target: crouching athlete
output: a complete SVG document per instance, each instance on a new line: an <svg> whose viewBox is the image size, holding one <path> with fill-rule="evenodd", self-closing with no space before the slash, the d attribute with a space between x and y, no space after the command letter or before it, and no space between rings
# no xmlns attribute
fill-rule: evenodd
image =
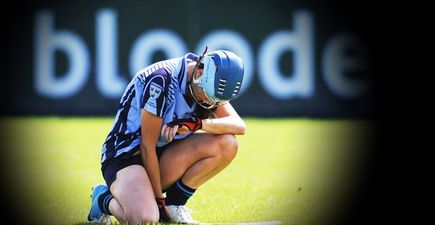
<svg viewBox="0 0 435 225"><path fill-rule="evenodd" d="M229 102L237 97L241 88L244 72L242 59L232 52L224 50L219 50L207 53L207 48L200 57L190 52L182 57L157 62L139 71L128 85L120 101L118 110L112 127L102 147L101 170L106 183L93 186L91 196L91 207L87 220L91 222L108 223L112 214L121 224L155 223L161 221L194 224L198 222L191 217L191 211L184 205L200 186L209 180L229 165L236 155L238 146L235 135L244 135L246 127L245 123Z"/></svg>

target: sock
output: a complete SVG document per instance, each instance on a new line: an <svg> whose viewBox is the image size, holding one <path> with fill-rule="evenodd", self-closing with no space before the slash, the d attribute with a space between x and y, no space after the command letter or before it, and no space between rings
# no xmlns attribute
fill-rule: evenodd
<svg viewBox="0 0 435 225"><path fill-rule="evenodd" d="M113 197L113 196L110 191L108 191L102 194L98 197L98 203L100 208L103 212L104 213L108 215L111 215L111 213L109 209L109 205L110 201Z"/></svg>
<svg viewBox="0 0 435 225"><path fill-rule="evenodd" d="M196 190L187 186L183 183L181 179L180 179L167 189L166 198L166 205L173 205L177 206L181 205L185 205L188 199L193 195Z"/></svg>

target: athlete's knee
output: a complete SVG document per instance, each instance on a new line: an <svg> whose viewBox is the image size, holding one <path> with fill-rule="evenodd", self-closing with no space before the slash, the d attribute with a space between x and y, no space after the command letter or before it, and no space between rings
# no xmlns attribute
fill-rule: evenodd
<svg viewBox="0 0 435 225"><path fill-rule="evenodd" d="M133 209L123 212L125 213L124 217L127 224L153 224L158 222L159 218L159 214L157 209L155 210L147 210L143 209L146 207L142 207Z"/></svg>
<svg viewBox="0 0 435 225"><path fill-rule="evenodd" d="M159 216L153 215L151 213L147 212L141 212L143 213L135 214L131 214L124 216L126 217L125 219L128 225L129 224L153 224L158 222L159 218Z"/></svg>
<svg viewBox="0 0 435 225"><path fill-rule="evenodd" d="M220 148L220 150L219 151L224 162L225 161L230 161L234 159L236 157L238 149L238 142L236 136L232 134L224 134L222 135L218 135L218 140Z"/></svg>

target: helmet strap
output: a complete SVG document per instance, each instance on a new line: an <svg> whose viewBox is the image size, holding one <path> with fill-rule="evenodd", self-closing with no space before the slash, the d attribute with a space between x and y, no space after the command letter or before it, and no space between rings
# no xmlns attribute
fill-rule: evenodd
<svg viewBox="0 0 435 225"><path fill-rule="evenodd" d="M200 78L195 78L195 73L200 66L200 65L202 61L202 60L207 52L208 48L208 46L206 46L204 51L198 59L198 61L197 61L192 73L192 77L191 82L195 83L196 84L200 83Z"/></svg>

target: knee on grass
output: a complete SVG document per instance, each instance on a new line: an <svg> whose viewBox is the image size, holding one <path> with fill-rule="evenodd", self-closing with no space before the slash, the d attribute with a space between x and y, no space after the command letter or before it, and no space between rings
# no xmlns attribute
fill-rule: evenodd
<svg viewBox="0 0 435 225"><path fill-rule="evenodd" d="M125 223L123 224L153 224L158 223L159 219L159 214L158 210L151 210L149 211L137 209L129 212L125 212L124 217Z"/></svg>

